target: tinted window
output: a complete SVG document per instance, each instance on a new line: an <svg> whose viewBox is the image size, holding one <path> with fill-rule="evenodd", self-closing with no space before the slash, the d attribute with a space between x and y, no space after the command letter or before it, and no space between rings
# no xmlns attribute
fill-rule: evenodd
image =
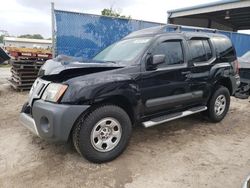
<svg viewBox="0 0 250 188"><path fill-rule="evenodd" d="M151 38L149 37L143 37L141 38L135 38L122 40L115 43L106 48L95 56L93 59L99 61L111 61L115 62L117 61L128 62L128 63L132 60L136 58L146 47L150 42Z"/></svg>
<svg viewBox="0 0 250 188"><path fill-rule="evenodd" d="M191 61L195 63L208 61L211 57L212 59L212 52L211 47L208 40L204 39L193 39L189 41L189 44L192 58Z"/></svg>
<svg viewBox="0 0 250 188"><path fill-rule="evenodd" d="M153 51L153 55L160 54L164 54L166 57L165 63L160 65L159 67L163 67L167 65L170 65L181 64L184 62L184 58L183 54L182 45L181 41L165 41L158 45Z"/></svg>
<svg viewBox="0 0 250 188"><path fill-rule="evenodd" d="M212 52L211 47L208 40L203 40L203 43L207 57L207 61L208 60L212 58Z"/></svg>
<svg viewBox="0 0 250 188"><path fill-rule="evenodd" d="M216 50L218 54L223 60L224 61L234 61L236 58L234 47L233 47L231 42L228 38L220 37L214 37L211 39L214 44L216 48Z"/></svg>

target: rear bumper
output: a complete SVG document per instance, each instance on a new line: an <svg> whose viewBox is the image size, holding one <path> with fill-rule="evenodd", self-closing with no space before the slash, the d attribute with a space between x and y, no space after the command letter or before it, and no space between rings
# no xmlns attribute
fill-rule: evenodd
<svg viewBox="0 0 250 188"><path fill-rule="evenodd" d="M240 85L241 84L240 77L238 74L236 75L230 77L230 78L232 85L232 95L235 95L235 93Z"/></svg>
<svg viewBox="0 0 250 188"><path fill-rule="evenodd" d="M32 116L29 114L25 113L25 106L20 115L20 122L33 133L44 139L54 141L67 141L70 134L72 128L78 117L90 107L87 105L70 105L58 104L42 101L44 100L36 100L33 105L31 111Z"/></svg>

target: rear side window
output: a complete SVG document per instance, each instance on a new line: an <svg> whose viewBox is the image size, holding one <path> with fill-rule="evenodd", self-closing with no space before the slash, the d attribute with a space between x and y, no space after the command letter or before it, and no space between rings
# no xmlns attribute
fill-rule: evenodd
<svg viewBox="0 0 250 188"><path fill-rule="evenodd" d="M190 41L189 39L189 44L191 55L191 61L194 63L200 63L205 62L212 58L212 52L211 47L208 40L206 39L191 39Z"/></svg>
<svg viewBox="0 0 250 188"><path fill-rule="evenodd" d="M160 67L164 67L168 65L173 65L180 64L184 63L184 58L182 46L182 42L180 41L165 41L161 43L153 50L153 55L164 54L166 57L165 63L158 66Z"/></svg>
<svg viewBox="0 0 250 188"><path fill-rule="evenodd" d="M211 47L208 40L203 40L203 43L207 58L207 60L211 59L212 57L212 52Z"/></svg>
<svg viewBox="0 0 250 188"><path fill-rule="evenodd" d="M234 48L231 42L228 38L220 37L214 37L211 39L216 49L216 51L220 57L221 57L223 61L227 61L230 62L235 60L236 58L236 56Z"/></svg>

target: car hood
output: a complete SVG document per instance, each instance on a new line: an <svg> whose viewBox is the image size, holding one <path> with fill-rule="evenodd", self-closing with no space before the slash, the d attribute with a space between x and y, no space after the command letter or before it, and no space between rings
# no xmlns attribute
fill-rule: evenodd
<svg viewBox="0 0 250 188"><path fill-rule="evenodd" d="M48 60L40 69L38 75L41 76L46 76L64 74L64 75L68 73L69 74L73 72L79 75L83 75L93 73L105 71L125 67L118 63L112 63L89 60L85 60L80 58L76 58L67 56L59 56L54 59Z"/></svg>

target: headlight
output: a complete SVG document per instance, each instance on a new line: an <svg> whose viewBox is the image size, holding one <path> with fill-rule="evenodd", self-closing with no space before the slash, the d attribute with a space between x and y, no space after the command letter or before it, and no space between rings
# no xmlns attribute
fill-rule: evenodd
<svg viewBox="0 0 250 188"><path fill-rule="evenodd" d="M61 84L55 83L51 83L51 85L50 83L44 92L42 96L42 99L46 101L54 102L58 102L58 101L62 96L65 92L68 87L69 86Z"/></svg>

